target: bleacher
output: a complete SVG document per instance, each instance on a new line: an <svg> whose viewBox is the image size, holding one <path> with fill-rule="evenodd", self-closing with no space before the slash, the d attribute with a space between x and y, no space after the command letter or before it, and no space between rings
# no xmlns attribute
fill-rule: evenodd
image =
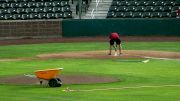
<svg viewBox="0 0 180 101"><path fill-rule="evenodd" d="M108 18L176 18L178 14L177 15L177 10L180 9L180 1L176 1L170 0L166 1L160 0L147 0L149 1L141 0L136 1L134 0L113 0L108 12L107 17Z"/></svg>
<svg viewBox="0 0 180 101"><path fill-rule="evenodd" d="M72 13L71 8L69 4L69 1L65 0L0 0L0 20L23 20L40 19L61 19L72 18Z"/></svg>

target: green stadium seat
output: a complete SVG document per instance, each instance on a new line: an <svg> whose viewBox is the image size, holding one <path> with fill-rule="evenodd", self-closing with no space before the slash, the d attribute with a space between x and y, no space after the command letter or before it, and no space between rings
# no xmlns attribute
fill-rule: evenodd
<svg viewBox="0 0 180 101"><path fill-rule="evenodd" d="M61 1L61 6L69 6L69 2L67 1Z"/></svg>
<svg viewBox="0 0 180 101"><path fill-rule="evenodd" d="M146 5L146 1L137 1L137 5L140 6L145 6Z"/></svg>
<svg viewBox="0 0 180 101"><path fill-rule="evenodd" d="M44 12L49 13L53 12L53 8L51 7L45 7L44 10Z"/></svg>
<svg viewBox="0 0 180 101"><path fill-rule="evenodd" d="M111 6L109 9L109 11L118 11L118 7L116 6Z"/></svg>
<svg viewBox="0 0 180 101"><path fill-rule="evenodd" d="M17 2L15 0L6 0L6 2L10 3Z"/></svg>
<svg viewBox="0 0 180 101"><path fill-rule="evenodd" d="M134 18L141 18L142 17L142 13L140 12L134 12L133 15Z"/></svg>
<svg viewBox="0 0 180 101"><path fill-rule="evenodd" d="M68 12L71 11L70 7L69 6L66 6L62 7L62 9L64 12Z"/></svg>
<svg viewBox="0 0 180 101"><path fill-rule="evenodd" d="M116 6L120 5L120 1L112 1L112 5L111 3L112 6Z"/></svg>
<svg viewBox="0 0 180 101"><path fill-rule="evenodd" d="M116 12L116 18L123 18L124 16L124 12Z"/></svg>
<svg viewBox="0 0 180 101"><path fill-rule="evenodd" d="M72 18L72 12L70 11L68 12L64 12L64 18Z"/></svg>
<svg viewBox="0 0 180 101"><path fill-rule="evenodd" d="M118 9L118 11L125 12L127 8L125 7L127 6L119 6Z"/></svg>
<svg viewBox="0 0 180 101"><path fill-rule="evenodd" d="M168 12L161 12L160 14L162 18L167 18L171 17L170 13Z"/></svg>
<svg viewBox="0 0 180 101"><path fill-rule="evenodd" d="M47 17L48 19L52 19L56 18L55 13L47 13Z"/></svg>
<svg viewBox="0 0 180 101"><path fill-rule="evenodd" d="M115 17L115 12L109 11L107 14L107 18L111 18Z"/></svg>
<svg viewBox="0 0 180 101"><path fill-rule="evenodd" d="M128 6L128 4L129 6L128 1L121 1L119 5L122 6Z"/></svg>
<svg viewBox="0 0 180 101"><path fill-rule="evenodd" d="M36 7L44 7L44 2L37 2L36 5Z"/></svg>
<svg viewBox="0 0 180 101"><path fill-rule="evenodd" d="M17 12L20 13L26 13L26 9L24 8L17 8Z"/></svg>
<svg viewBox="0 0 180 101"><path fill-rule="evenodd" d="M21 14L14 14L13 17L13 19L17 20L18 19L22 19Z"/></svg>
<svg viewBox="0 0 180 101"><path fill-rule="evenodd" d="M11 3L3 3L2 6L4 8L11 8Z"/></svg>
<svg viewBox="0 0 180 101"><path fill-rule="evenodd" d="M53 7L53 2L46 2L43 4L47 7Z"/></svg>
<svg viewBox="0 0 180 101"><path fill-rule="evenodd" d="M35 7L36 7L36 3L34 2L28 2L28 7L32 8Z"/></svg>
<svg viewBox="0 0 180 101"><path fill-rule="evenodd" d="M54 1L53 4L55 7L60 7L61 5L61 1Z"/></svg>
<svg viewBox="0 0 180 101"><path fill-rule="evenodd" d="M151 12L151 17L154 18L160 18L161 16L159 12Z"/></svg>
<svg viewBox="0 0 180 101"><path fill-rule="evenodd" d="M0 3L5 3L7 1L5 0L0 0Z"/></svg>
<svg viewBox="0 0 180 101"><path fill-rule="evenodd" d="M153 1L146 1L146 4L144 5L149 6L155 6L155 2Z"/></svg>
<svg viewBox="0 0 180 101"><path fill-rule="evenodd" d="M171 17L174 18L178 16L177 12L171 12Z"/></svg>
<svg viewBox="0 0 180 101"><path fill-rule="evenodd" d="M131 11L135 11L136 10L135 6L128 6L126 10L126 11L130 12Z"/></svg>
<svg viewBox="0 0 180 101"><path fill-rule="evenodd" d="M3 9L3 3L0 3L0 9Z"/></svg>
<svg viewBox="0 0 180 101"><path fill-rule="evenodd" d="M39 14L37 13L31 13L30 16L31 19L39 19Z"/></svg>
<svg viewBox="0 0 180 101"><path fill-rule="evenodd" d="M19 3L20 7L28 8L26 7L28 7L28 3L26 2L21 2Z"/></svg>
<svg viewBox="0 0 180 101"><path fill-rule="evenodd" d="M174 6L175 4L175 2L173 1L164 1L164 5L167 6Z"/></svg>
<svg viewBox="0 0 180 101"><path fill-rule="evenodd" d="M5 18L6 20L10 20L14 19L12 14L5 14Z"/></svg>
<svg viewBox="0 0 180 101"><path fill-rule="evenodd" d="M8 11L10 14L14 14L18 13L16 8L9 8Z"/></svg>
<svg viewBox="0 0 180 101"><path fill-rule="evenodd" d="M35 8L26 8L26 13L34 13L35 12Z"/></svg>
<svg viewBox="0 0 180 101"><path fill-rule="evenodd" d="M172 8L172 12L177 12L178 9L180 9L180 6L175 6Z"/></svg>
<svg viewBox="0 0 180 101"><path fill-rule="evenodd" d="M149 12L144 12L143 14L142 12L142 17L145 18L151 18L151 13Z"/></svg>
<svg viewBox="0 0 180 101"><path fill-rule="evenodd" d="M39 13L39 18L42 19L46 19L48 17L46 15L48 14L44 13Z"/></svg>
<svg viewBox="0 0 180 101"><path fill-rule="evenodd" d="M38 13L43 13L44 12L44 8L42 7L38 8L35 8L35 12Z"/></svg>
<svg viewBox="0 0 180 101"><path fill-rule="evenodd" d="M175 6L180 6L180 0L176 0L175 2Z"/></svg>
<svg viewBox="0 0 180 101"><path fill-rule="evenodd" d="M55 13L55 17L58 18L63 18L63 13L62 12L60 13Z"/></svg>
<svg viewBox="0 0 180 101"><path fill-rule="evenodd" d="M9 13L7 8L5 9L0 9L0 14L8 14Z"/></svg>
<svg viewBox="0 0 180 101"><path fill-rule="evenodd" d="M135 9L135 11L139 12L143 12L145 9L145 7L143 6L137 6Z"/></svg>
<svg viewBox="0 0 180 101"><path fill-rule="evenodd" d="M153 6L146 6L145 9L146 12L150 12L154 11L154 10Z"/></svg>
<svg viewBox="0 0 180 101"><path fill-rule="evenodd" d="M129 1L128 4L128 6L137 6L138 4L138 2L136 1Z"/></svg>
<svg viewBox="0 0 180 101"><path fill-rule="evenodd" d="M164 11L163 7L161 6L155 6L153 10L156 12L160 12Z"/></svg>
<svg viewBox="0 0 180 101"><path fill-rule="evenodd" d="M19 3L11 3L11 7L14 8L19 8Z"/></svg>
<svg viewBox="0 0 180 101"><path fill-rule="evenodd" d="M127 18L132 18L133 17L133 13L131 12L125 12L124 17Z"/></svg>
<svg viewBox="0 0 180 101"><path fill-rule="evenodd" d="M62 12L62 7L53 7L53 12L57 13L58 12Z"/></svg>
<svg viewBox="0 0 180 101"><path fill-rule="evenodd" d="M30 14L22 14L22 18L23 20L30 19Z"/></svg>
<svg viewBox="0 0 180 101"><path fill-rule="evenodd" d="M4 14L0 14L0 20L5 20L5 15Z"/></svg>
<svg viewBox="0 0 180 101"><path fill-rule="evenodd" d="M172 8L171 6L164 6L164 8L163 8L165 12L169 12L173 9Z"/></svg>
<svg viewBox="0 0 180 101"><path fill-rule="evenodd" d="M164 6L164 1L159 1L155 2L155 5L158 6Z"/></svg>

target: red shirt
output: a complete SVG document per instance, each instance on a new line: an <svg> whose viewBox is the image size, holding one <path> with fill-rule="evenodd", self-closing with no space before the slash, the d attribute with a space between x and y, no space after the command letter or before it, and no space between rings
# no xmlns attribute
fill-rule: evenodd
<svg viewBox="0 0 180 101"><path fill-rule="evenodd" d="M112 39L119 39L120 37L117 32L114 32L110 34L109 38Z"/></svg>
<svg viewBox="0 0 180 101"><path fill-rule="evenodd" d="M180 10L179 8L177 12L178 14L180 17Z"/></svg>

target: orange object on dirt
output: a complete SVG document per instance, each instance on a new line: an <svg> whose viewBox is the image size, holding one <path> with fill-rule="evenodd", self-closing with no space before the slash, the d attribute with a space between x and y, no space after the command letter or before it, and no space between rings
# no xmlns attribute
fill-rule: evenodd
<svg viewBox="0 0 180 101"><path fill-rule="evenodd" d="M60 73L63 68L55 68L57 69L52 69L40 70L36 71L35 74L37 78L42 79L49 80L53 78L56 78L59 73Z"/></svg>

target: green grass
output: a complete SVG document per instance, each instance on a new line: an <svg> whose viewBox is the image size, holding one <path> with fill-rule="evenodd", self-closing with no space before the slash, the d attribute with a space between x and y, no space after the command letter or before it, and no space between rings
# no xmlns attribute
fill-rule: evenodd
<svg viewBox="0 0 180 101"><path fill-rule="evenodd" d="M66 101L180 101L180 87L170 87L148 88L127 89L117 90L94 91L92 92L65 92L61 91L68 87L71 89L79 89L84 90L88 89L109 88L130 87L148 85L180 85L180 60L158 60L152 59L147 63L138 62L114 61L114 59L50 59L47 60L34 60L24 61L4 62L0 62L0 77L4 77L16 75L28 74L32 74L35 70L51 68L63 67L64 69L61 75L81 75L79 74L86 75L86 74L91 75L107 76L116 78L120 80L119 82L96 84L63 85L62 87L58 88L51 88L43 86L37 85L26 85L0 84L0 101L59 101L57 100ZM26 57L32 57L37 54L58 52L71 51L101 50L108 49L108 44L103 42L103 43L84 43L66 43L42 44L24 45L2 46L0 48L0 57L3 58ZM125 49L131 49L135 50L139 49L146 50L153 50L176 51L176 52L180 51L180 43L176 42L134 42L136 43L130 42L126 43L123 43Z"/></svg>
<svg viewBox="0 0 180 101"><path fill-rule="evenodd" d="M96 50L105 50L109 48L109 43L107 42L83 42L81 43L53 43L41 44L23 45L18 45L4 46L0 46L0 58L9 58L26 57L32 57L38 54L49 53L59 52L72 51L79 51ZM155 50L172 51L179 52L180 50L180 42L124 42L123 44L122 42L123 48L123 49L130 50Z"/></svg>

